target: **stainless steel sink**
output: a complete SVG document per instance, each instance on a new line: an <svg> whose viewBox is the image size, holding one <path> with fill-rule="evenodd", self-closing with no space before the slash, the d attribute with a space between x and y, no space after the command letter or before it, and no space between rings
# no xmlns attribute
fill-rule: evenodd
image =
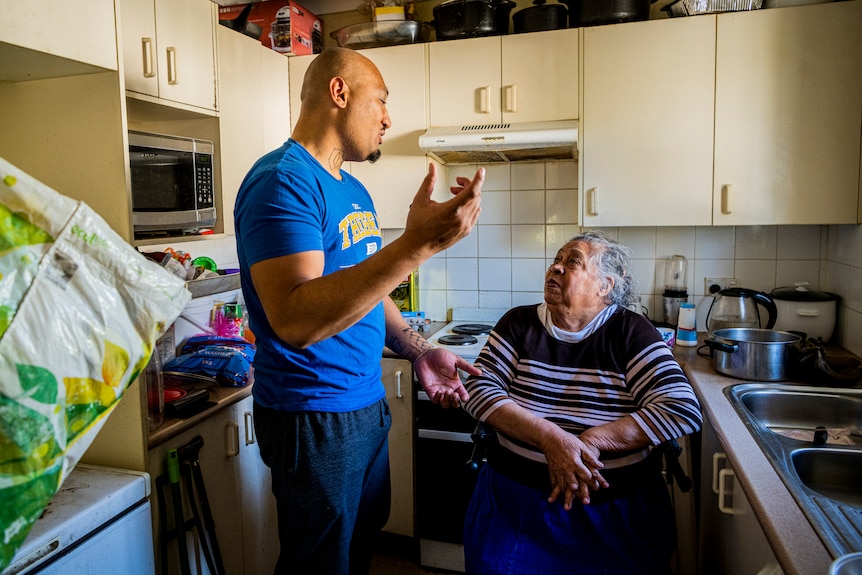
<svg viewBox="0 0 862 575"><path fill-rule="evenodd" d="M836 557L855 551L862 551L862 389L825 388L777 383L744 383L725 388L726 395L824 543Z"/></svg>

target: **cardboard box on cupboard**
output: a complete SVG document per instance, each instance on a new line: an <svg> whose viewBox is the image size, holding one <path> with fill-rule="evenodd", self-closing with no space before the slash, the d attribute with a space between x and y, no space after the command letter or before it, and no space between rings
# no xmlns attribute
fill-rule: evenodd
<svg viewBox="0 0 862 575"><path fill-rule="evenodd" d="M263 45L276 51L288 55L305 55L321 53L323 46L323 21L304 7L291 0L267 0L253 3L247 21L261 26L262 32L260 40ZM219 7L219 20L231 20L237 18L246 6L241 5Z"/></svg>

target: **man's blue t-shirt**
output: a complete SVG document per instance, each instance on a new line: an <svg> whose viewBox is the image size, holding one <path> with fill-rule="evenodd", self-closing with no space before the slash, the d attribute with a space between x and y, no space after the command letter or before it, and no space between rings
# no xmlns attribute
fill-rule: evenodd
<svg viewBox="0 0 862 575"><path fill-rule="evenodd" d="M291 139L281 147L263 157L253 166L240 187L235 206L236 240L243 292L251 329L256 337L253 394L257 403L276 410L344 412L364 408L381 399L385 392L380 380L380 357L384 345L385 323L382 302L353 326L334 336L303 349L295 348L280 340L268 323L263 308L251 282L250 267L260 261L306 251L323 251L325 258L323 275L354 266L380 249L382 241L371 197L359 181L342 170L340 182L328 172L298 143Z"/></svg>

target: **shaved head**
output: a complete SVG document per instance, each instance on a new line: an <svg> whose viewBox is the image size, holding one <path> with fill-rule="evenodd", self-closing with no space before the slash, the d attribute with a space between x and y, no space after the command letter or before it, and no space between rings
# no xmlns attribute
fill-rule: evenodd
<svg viewBox="0 0 862 575"><path fill-rule="evenodd" d="M300 95L303 107L319 105L329 91L329 84L333 77L342 77L348 85L358 88L374 74L379 74L373 64L366 58L353 50L344 48L330 48L325 50L312 61L305 74Z"/></svg>

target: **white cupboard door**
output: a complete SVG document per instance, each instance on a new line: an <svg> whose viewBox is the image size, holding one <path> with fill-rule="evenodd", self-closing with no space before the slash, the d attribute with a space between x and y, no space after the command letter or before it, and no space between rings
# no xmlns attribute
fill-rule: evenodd
<svg viewBox="0 0 862 575"><path fill-rule="evenodd" d="M493 124L501 121L500 94L501 70L501 45L499 36L428 43L429 55L430 123L432 127L444 126Z"/></svg>
<svg viewBox="0 0 862 575"><path fill-rule="evenodd" d="M668 19L584 28L583 112L579 127L580 157L583 173L583 226L622 225L658 226L711 224L714 97L715 17L704 15L691 18Z"/></svg>
<svg viewBox="0 0 862 575"><path fill-rule="evenodd" d="M718 15L715 139L714 224L732 225L857 223L860 133L862 117L862 2L837 3Z"/></svg>
<svg viewBox="0 0 862 575"><path fill-rule="evenodd" d="M291 131L295 126L298 119L301 108L301 101L300 97L305 73L316 55L307 55L303 56L293 56L289 58L289 72L290 98L290 123Z"/></svg>
<svg viewBox="0 0 862 575"><path fill-rule="evenodd" d="M382 156L376 163L356 162L351 164L350 173L359 179L366 187L374 200L379 226L383 228L404 228L409 207L427 171L427 164L424 152L418 147L418 138L426 129L425 44L404 45L362 51L379 69L389 90L387 109L392 122L391 128L386 131L381 148Z"/></svg>
<svg viewBox="0 0 862 575"><path fill-rule="evenodd" d="M159 97L165 99L211 110L216 110L215 81L215 48L216 4L208 0L155 0L156 10L156 26L158 38Z"/></svg>
<svg viewBox="0 0 862 575"><path fill-rule="evenodd" d="M158 80L159 66L155 16L155 8L153 0L121 0L120 13L122 32L122 52L124 67L124 74L126 90L155 97L158 97Z"/></svg>
<svg viewBox="0 0 862 575"><path fill-rule="evenodd" d="M500 98L503 121L515 123L568 119L576 119L578 115L578 28L502 36L502 82Z"/></svg>
<svg viewBox="0 0 862 575"><path fill-rule="evenodd" d="M262 99L263 123L263 146L264 154L282 145L289 138L291 129L290 118L290 99L289 58L283 54L261 47L260 51L262 68L260 95Z"/></svg>
<svg viewBox="0 0 862 575"><path fill-rule="evenodd" d="M238 424L240 432L241 455L239 460L241 481L240 488L242 495L242 524L244 567L244 573L248 575L273 573L280 550L278 531L276 502L271 490L271 476L269 468L262 462L254 428L253 397L250 396L232 407L233 418Z"/></svg>
<svg viewBox="0 0 862 575"><path fill-rule="evenodd" d="M386 396L392 415L392 424L389 434L390 470L392 489L391 509L389 520L383 531L414 537L414 503L413 492L414 478L413 455L413 389L412 364L405 360L384 358L381 362L383 383L386 390Z"/></svg>

